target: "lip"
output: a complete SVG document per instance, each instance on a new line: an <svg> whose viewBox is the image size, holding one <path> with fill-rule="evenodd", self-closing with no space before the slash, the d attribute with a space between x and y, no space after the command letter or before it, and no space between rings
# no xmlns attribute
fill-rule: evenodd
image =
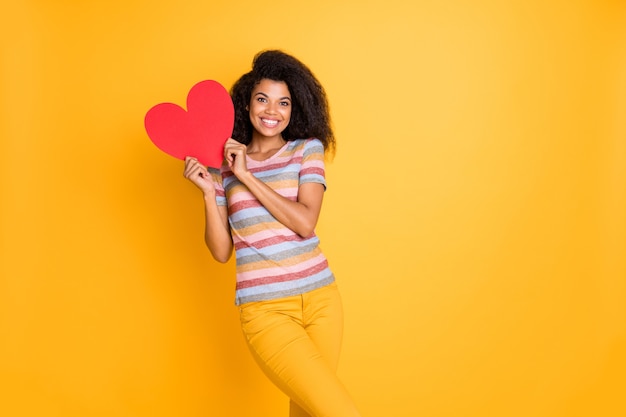
<svg viewBox="0 0 626 417"><path fill-rule="evenodd" d="M260 120L263 125L264 126L268 128L274 128L278 126L279 125L279 121L275 119L265 118L260 118Z"/></svg>

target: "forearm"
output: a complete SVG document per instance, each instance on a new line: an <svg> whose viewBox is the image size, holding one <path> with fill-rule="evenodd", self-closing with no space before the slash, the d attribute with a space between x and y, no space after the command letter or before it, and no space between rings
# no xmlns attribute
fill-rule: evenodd
<svg viewBox="0 0 626 417"><path fill-rule="evenodd" d="M323 189L321 185L317 184L320 188L320 192L314 191L320 196L306 201L293 201L281 195L257 178L249 172L240 178L240 180L269 212L281 223L294 232L303 237L307 237L313 234L318 219L321 206L321 200L323 193Z"/></svg>
<svg viewBox="0 0 626 417"><path fill-rule="evenodd" d="M204 196L205 216L205 242L214 259L223 263L227 262L231 257L233 249L233 244L229 226L226 207L217 205L214 196Z"/></svg>

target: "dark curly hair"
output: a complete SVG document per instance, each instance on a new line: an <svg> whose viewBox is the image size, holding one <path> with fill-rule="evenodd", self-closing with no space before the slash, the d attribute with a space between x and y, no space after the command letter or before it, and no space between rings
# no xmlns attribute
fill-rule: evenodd
<svg viewBox="0 0 626 417"><path fill-rule="evenodd" d="M325 150L332 155L336 146L330 120L329 107L325 91L310 69L296 58L279 50L267 50L259 53L253 59L252 70L239 78L232 87L230 93L234 104L235 114L234 128L232 137L243 144L249 144L252 138L253 128L247 109L250 101L253 88L263 79L285 82L291 95L292 107L290 122L282 134L283 139L288 141L299 139L317 138L323 143Z"/></svg>

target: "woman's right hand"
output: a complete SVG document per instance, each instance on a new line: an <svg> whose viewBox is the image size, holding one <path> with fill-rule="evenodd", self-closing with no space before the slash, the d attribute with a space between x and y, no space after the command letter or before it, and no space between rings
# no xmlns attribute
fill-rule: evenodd
<svg viewBox="0 0 626 417"><path fill-rule="evenodd" d="M205 196L210 195L214 195L215 189L213 181L206 167L203 166L196 158L187 156L185 159L184 177L191 181L194 184L203 192Z"/></svg>
<svg viewBox="0 0 626 417"><path fill-rule="evenodd" d="M196 158L187 156L185 160L184 176L199 188L204 193L205 219L206 219L204 236L205 242L213 257L218 261L223 263L229 260L233 251L233 244L228 221L228 214L226 205L217 205L215 196L216 192L214 183L211 175L206 168Z"/></svg>

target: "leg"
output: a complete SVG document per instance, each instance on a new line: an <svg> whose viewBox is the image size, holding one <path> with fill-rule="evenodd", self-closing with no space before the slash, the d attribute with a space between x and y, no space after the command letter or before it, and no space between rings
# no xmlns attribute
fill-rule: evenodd
<svg viewBox="0 0 626 417"><path fill-rule="evenodd" d="M303 295L303 320L306 332L315 344L333 372L336 372L339 360L343 335L343 309L340 294L335 283L333 283L316 291L309 293Z"/></svg>
<svg viewBox="0 0 626 417"><path fill-rule="evenodd" d="M332 371L336 373L341 348L341 344L343 333L343 313L340 295L334 283L311 294L303 294L303 320L305 329L307 333ZM292 400L290 400L290 410L289 417L311 417L306 411L299 406Z"/></svg>
<svg viewBox="0 0 626 417"><path fill-rule="evenodd" d="M241 307L242 328L252 355L269 378L298 405L292 408L294 415L305 416L304 412L313 417L347 417L360 416L344 387L335 375L337 353L329 360L322 355L320 347L325 350L337 350L338 342L329 342L326 337L318 338L319 347L308 334L303 321L303 302L306 295L265 302L249 303ZM312 334L316 335L321 332L323 326L319 325L309 324ZM309 313L313 316L320 313L316 307ZM328 362L334 362L333 366Z"/></svg>
<svg viewBox="0 0 626 417"><path fill-rule="evenodd" d="M289 417L311 417L311 415L297 404L295 401L290 399L289 406Z"/></svg>

